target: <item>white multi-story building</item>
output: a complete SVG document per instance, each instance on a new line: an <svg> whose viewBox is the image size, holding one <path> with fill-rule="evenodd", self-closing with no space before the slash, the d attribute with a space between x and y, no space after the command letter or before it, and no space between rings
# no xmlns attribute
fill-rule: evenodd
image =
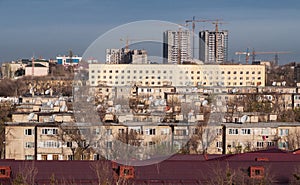
<svg viewBox="0 0 300 185"><path fill-rule="evenodd" d="M127 49L121 48L123 49L106 49L106 63L109 64L126 64L130 63L143 64L147 64L148 62L147 58L147 54L146 50L133 50Z"/></svg>
<svg viewBox="0 0 300 185"><path fill-rule="evenodd" d="M190 36L190 32L187 30L182 30L174 31L168 30L164 32L163 39L163 56L165 61L166 59L165 63L171 63L182 64L182 63L190 61L192 57L191 56Z"/></svg>
<svg viewBox="0 0 300 185"><path fill-rule="evenodd" d="M229 31L225 30L219 32L204 30L206 31L201 31L199 34L199 59L205 62L206 63L219 63L226 62L228 59L228 32Z"/></svg>
<svg viewBox="0 0 300 185"><path fill-rule="evenodd" d="M156 64L89 64L89 81L91 86L96 86L101 84L105 84L111 86L130 86L134 84L149 86L161 86L167 83L170 85L177 87L184 86L197 87L201 86L205 87L222 86L231 87L254 86L265 86L265 65L218 65L214 64L202 65L190 64L188 65Z"/></svg>

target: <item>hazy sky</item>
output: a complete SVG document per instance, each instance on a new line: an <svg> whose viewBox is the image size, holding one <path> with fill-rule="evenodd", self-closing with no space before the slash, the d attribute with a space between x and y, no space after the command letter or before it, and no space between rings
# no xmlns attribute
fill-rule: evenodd
<svg viewBox="0 0 300 185"><path fill-rule="evenodd" d="M280 55L280 63L295 61L300 62L300 0L288 0L284 1L280 0L253 0L249 1L239 0L153 0L18 0L0 0L0 20L1 26L0 33L0 61L8 61L20 58L28 58L33 55L48 58L54 58L59 54L67 54L68 50L72 49L75 54L82 55L88 46L103 33L117 26L134 21L147 20L157 20L168 21L180 24L184 23L184 20L190 19L194 16L199 19L223 19L227 24L222 25L221 28L229 30L229 59L239 59L233 54L237 51L243 51L247 48L255 48L256 51L291 51L293 54ZM197 24L197 30L204 29L213 29L213 24ZM269 55L262 55L257 57L261 59L271 59L275 56Z"/></svg>

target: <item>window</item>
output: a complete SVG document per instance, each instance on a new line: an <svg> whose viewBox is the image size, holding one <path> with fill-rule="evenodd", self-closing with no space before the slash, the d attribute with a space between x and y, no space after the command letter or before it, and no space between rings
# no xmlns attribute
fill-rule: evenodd
<svg viewBox="0 0 300 185"><path fill-rule="evenodd" d="M249 129L241 129L241 134L246 135L247 135L251 134L251 130Z"/></svg>
<svg viewBox="0 0 300 185"><path fill-rule="evenodd" d="M48 128L46 129L42 129L42 134L45 135L57 135L58 133L58 129L56 128L50 128L52 129Z"/></svg>
<svg viewBox="0 0 300 185"><path fill-rule="evenodd" d="M250 178L254 178L259 179L264 177L264 167L262 166L251 166L250 169Z"/></svg>
<svg viewBox="0 0 300 185"><path fill-rule="evenodd" d="M60 147L60 143L56 141L46 141L42 142L40 147L45 148L59 148Z"/></svg>
<svg viewBox="0 0 300 185"><path fill-rule="evenodd" d="M95 135L99 135L100 133L100 129L98 128L94 128L93 131L94 136Z"/></svg>
<svg viewBox="0 0 300 185"><path fill-rule="evenodd" d="M268 143L267 141L267 146L270 147L274 147L275 146L275 142L271 141L269 141Z"/></svg>
<svg viewBox="0 0 300 185"><path fill-rule="evenodd" d="M112 135L112 129L106 129L106 135Z"/></svg>
<svg viewBox="0 0 300 185"><path fill-rule="evenodd" d="M287 136L289 133L289 129L280 129L279 131L279 135L282 136Z"/></svg>
<svg viewBox="0 0 300 185"><path fill-rule="evenodd" d="M71 148L72 146L72 142L70 141L69 140L66 144L67 147Z"/></svg>
<svg viewBox="0 0 300 185"><path fill-rule="evenodd" d="M107 141L106 145L108 149L111 149L112 147L112 141Z"/></svg>
<svg viewBox="0 0 300 185"><path fill-rule="evenodd" d="M188 133L187 129L179 129L175 130L175 135L180 136L184 136L188 135Z"/></svg>
<svg viewBox="0 0 300 185"><path fill-rule="evenodd" d="M24 134L28 136L33 135L33 129L25 129L24 132Z"/></svg>
<svg viewBox="0 0 300 185"><path fill-rule="evenodd" d="M47 160L47 155L41 155L41 160Z"/></svg>
<svg viewBox="0 0 300 185"><path fill-rule="evenodd" d="M168 135L169 133L169 129L165 128L161 130L161 135Z"/></svg>
<svg viewBox="0 0 300 185"><path fill-rule="evenodd" d="M25 155L25 160L34 160L34 156L32 155Z"/></svg>
<svg viewBox="0 0 300 185"><path fill-rule="evenodd" d="M93 156L94 160L100 160L100 155L98 154L94 154L94 158Z"/></svg>
<svg viewBox="0 0 300 185"><path fill-rule="evenodd" d="M25 148L34 148L34 142L26 142L25 144Z"/></svg>
<svg viewBox="0 0 300 185"><path fill-rule="evenodd" d="M278 145L279 148L286 148L284 149L288 148L288 143L286 142L279 142Z"/></svg>
<svg viewBox="0 0 300 185"><path fill-rule="evenodd" d="M156 144L155 143L154 141L150 141L148 144L150 145L148 146L152 146Z"/></svg>
<svg viewBox="0 0 300 185"><path fill-rule="evenodd" d="M257 142L257 148L263 148L264 146L264 142Z"/></svg>
<svg viewBox="0 0 300 185"><path fill-rule="evenodd" d="M67 158L69 160L74 160L74 156L72 155L68 155Z"/></svg>
<svg viewBox="0 0 300 185"><path fill-rule="evenodd" d="M119 134L121 134L125 133L125 129L119 129L118 132L119 130Z"/></svg>
<svg viewBox="0 0 300 185"><path fill-rule="evenodd" d="M155 135L155 129L146 129L145 132L146 135Z"/></svg>
<svg viewBox="0 0 300 185"><path fill-rule="evenodd" d="M238 134L238 129L229 129L229 133L230 135L234 135Z"/></svg>
<svg viewBox="0 0 300 185"><path fill-rule="evenodd" d="M218 135L222 135L223 130L221 129L216 129L216 134Z"/></svg>
<svg viewBox="0 0 300 185"><path fill-rule="evenodd" d="M52 155L52 160L59 160L59 156L57 154L53 154L55 155Z"/></svg>
<svg viewBox="0 0 300 185"><path fill-rule="evenodd" d="M222 142L221 141L217 141L216 144L217 149L218 148L222 148Z"/></svg>

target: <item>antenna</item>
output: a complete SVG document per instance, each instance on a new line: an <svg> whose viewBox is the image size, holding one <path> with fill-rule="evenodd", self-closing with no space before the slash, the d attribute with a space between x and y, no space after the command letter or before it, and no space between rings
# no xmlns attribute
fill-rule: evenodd
<svg viewBox="0 0 300 185"><path fill-rule="evenodd" d="M50 89L48 89L45 91L45 95L48 95L50 93Z"/></svg>
<svg viewBox="0 0 300 185"><path fill-rule="evenodd" d="M32 121L33 117L34 119L35 113L30 113L27 118L29 120L27 121Z"/></svg>
<svg viewBox="0 0 300 185"><path fill-rule="evenodd" d="M205 100L202 102L202 106L206 106L208 103L208 102L209 101Z"/></svg>
<svg viewBox="0 0 300 185"><path fill-rule="evenodd" d="M245 123L247 121L248 117L248 115L245 115L241 117L241 123Z"/></svg>

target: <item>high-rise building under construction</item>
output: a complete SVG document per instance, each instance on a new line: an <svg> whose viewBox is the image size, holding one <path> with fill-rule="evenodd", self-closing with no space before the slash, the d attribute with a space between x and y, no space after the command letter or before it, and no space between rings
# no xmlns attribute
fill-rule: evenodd
<svg viewBox="0 0 300 185"><path fill-rule="evenodd" d="M164 32L163 37L163 51L164 63L172 63L181 64L185 62L187 62L191 60L191 54L190 31L186 30L180 30L174 31L168 30Z"/></svg>
<svg viewBox="0 0 300 185"><path fill-rule="evenodd" d="M218 32L205 30L206 31L203 31L199 32L199 59L204 62L207 63L219 63L226 62L228 59L228 32L227 30L223 30Z"/></svg>

